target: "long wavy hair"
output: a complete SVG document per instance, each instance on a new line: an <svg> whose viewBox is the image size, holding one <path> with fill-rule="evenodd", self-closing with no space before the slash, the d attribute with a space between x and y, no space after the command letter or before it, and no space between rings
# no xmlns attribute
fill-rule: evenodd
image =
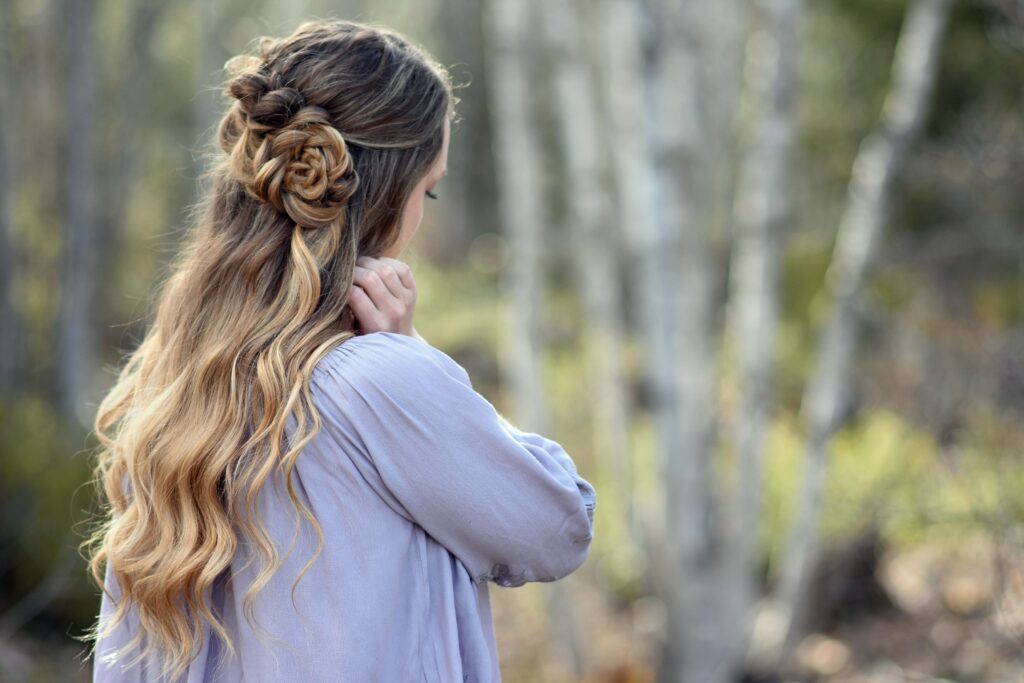
<svg viewBox="0 0 1024 683"><path fill-rule="evenodd" d="M296 580L295 585L323 550L323 533L313 514L297 497L290 475L302 448L320 430L320 419L310 397L309 380L314 366L330 350L356 334L343 323L357 257L382 255L399 239L405 201L441 152L445 120L454 120L456 99L447 71L422 49L385 27L339 20L304 22L287 38L254 40L253 49L228 61L224 90L230 105L217 127L213 162L207 171L208 191L196 206L182 250L160 288L151 325L137 349L127 354L115 383L99 405L94 427L98 440L94 479L103 513L86 542L91 578L103 591L106 566L122 592L110 619L92 626L82 640L100 641L135 609L141 629L127 646L109 657L116 662L138 647L133 665L155 651L162 661L161 675L180 676L201 649L202 620L208 622L234 655L234 644L207 601L214 580L231 565L242 534L257 552L262 568L245 596L245 616L253 622L253 600L281 565L278 550L259 520L255 497L266 481L283 473L292 502L318 533L318 548ZM297 427L289 440L284 431L293 412Z"/></svg>

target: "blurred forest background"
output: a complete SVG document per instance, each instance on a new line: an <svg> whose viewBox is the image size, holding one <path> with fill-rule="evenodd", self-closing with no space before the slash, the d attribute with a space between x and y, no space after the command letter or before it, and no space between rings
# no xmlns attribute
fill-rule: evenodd
<svg viewBox="0 0 1024 683"><path fill-rule="evenodd" d="M287 34L305 17L329 16L384 23L423 45L452 70L461 100L450 152L450 170L406 258L419 282L418 330L468 369L478 389L516 424L560 440L599 491L592 555L580 570L560 583L491 590L503 677L514 681L1024 681L1024 291L1024 3L1020 0L561 0L415 0L0 0L0 681L88 681L78 636L98 612L99 598L76 548L93 505L88 481L93 413L121 358L145 333L153 289L182 238L209 136L225 104L219 90L224 62L258 36Z"/></svg>

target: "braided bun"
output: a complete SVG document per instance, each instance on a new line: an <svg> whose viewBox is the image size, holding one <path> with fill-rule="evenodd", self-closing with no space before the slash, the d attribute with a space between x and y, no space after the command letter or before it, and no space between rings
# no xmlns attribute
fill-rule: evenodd
<svg viewBox="0 0 1024 683"><path fill-rule="evenodd" d="M307 104L303 93L257 71L239 75L228 84L228 92L238 100L222 126L221 145L229 152L231 169L251 196L288 215L297 225L307 228L321 228L332 224L341 215L348 200L355 193L359 182L347 144L342 134L331 122L328 112L321 107Z"/></svg>

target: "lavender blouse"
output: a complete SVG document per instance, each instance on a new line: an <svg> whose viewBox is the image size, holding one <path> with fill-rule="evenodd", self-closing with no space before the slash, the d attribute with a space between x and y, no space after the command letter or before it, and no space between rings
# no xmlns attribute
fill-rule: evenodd
<svg viewBox="0 0 1024 683"><path fill-rule="evenodd" d="M181 681L401 683L488 683L501 681L488 592L489 582L508 587L563 578L584 563L591 545L596 493L558 442L512 427L473 386L466 371L448 355L418 339L397 333L380 332L354 337L330 351L314 369L310 388L323 426L297 459L292 478L298 495L314 514L324 530L324 550L295 587L293 606L292 585L317 546L317 536L305 519L290 553L295 527L294 509L280 478L264 488L257 500L261 516L285 561L255 600L256 631L243 616L242 600L259 564L242 543L230 569L213 586L210 601L237 645L234 658L206 625L202 649ZM98 642L93 668L93 682L157 681L155 669L142 663L129 668L103 663L103 656L130 640L138 623L134 611L111 636ZM113 607L104 593L99 619L104 620ZM120 595L108 571L107 590Z"/></svg>

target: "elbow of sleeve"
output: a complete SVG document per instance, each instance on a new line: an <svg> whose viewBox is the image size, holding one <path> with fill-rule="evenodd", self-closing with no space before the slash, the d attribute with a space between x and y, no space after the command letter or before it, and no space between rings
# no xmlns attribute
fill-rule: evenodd
<svg viewBox="0 0 1024 683"><path fill-rule="evenodd" d="M574 573L587 559L593 539L593 504L587 503L569 516L555 533L551 535L541 544L522 548L510 561L499 562L492 565L488 574L480 578L504 587L517 587L529 582L553 582Z"/></svg>
<svg viewBox="0 0 1024 683"><path fill-rule="evenodd" d="M592 508L587 508L584 512L573 514L564 532L553 541L549 556L551 560L546 569L544 575L538 577L537 581L552 581L561 579L575 572L585 561L589 555L593 537Z"/></svg>
<svg viewBox="0 0 1024 683"><path fill-rule="evenodd" d="M548 542L544 544L546 551L543 556L543 560L532 580L543 582L559 580L575 572L587 559L592 544L594 527L594 513L596 506L596 490L587 482L576 475L578 491L580 495L578 506L564 521L557 531L550 536Z"/></svg>

